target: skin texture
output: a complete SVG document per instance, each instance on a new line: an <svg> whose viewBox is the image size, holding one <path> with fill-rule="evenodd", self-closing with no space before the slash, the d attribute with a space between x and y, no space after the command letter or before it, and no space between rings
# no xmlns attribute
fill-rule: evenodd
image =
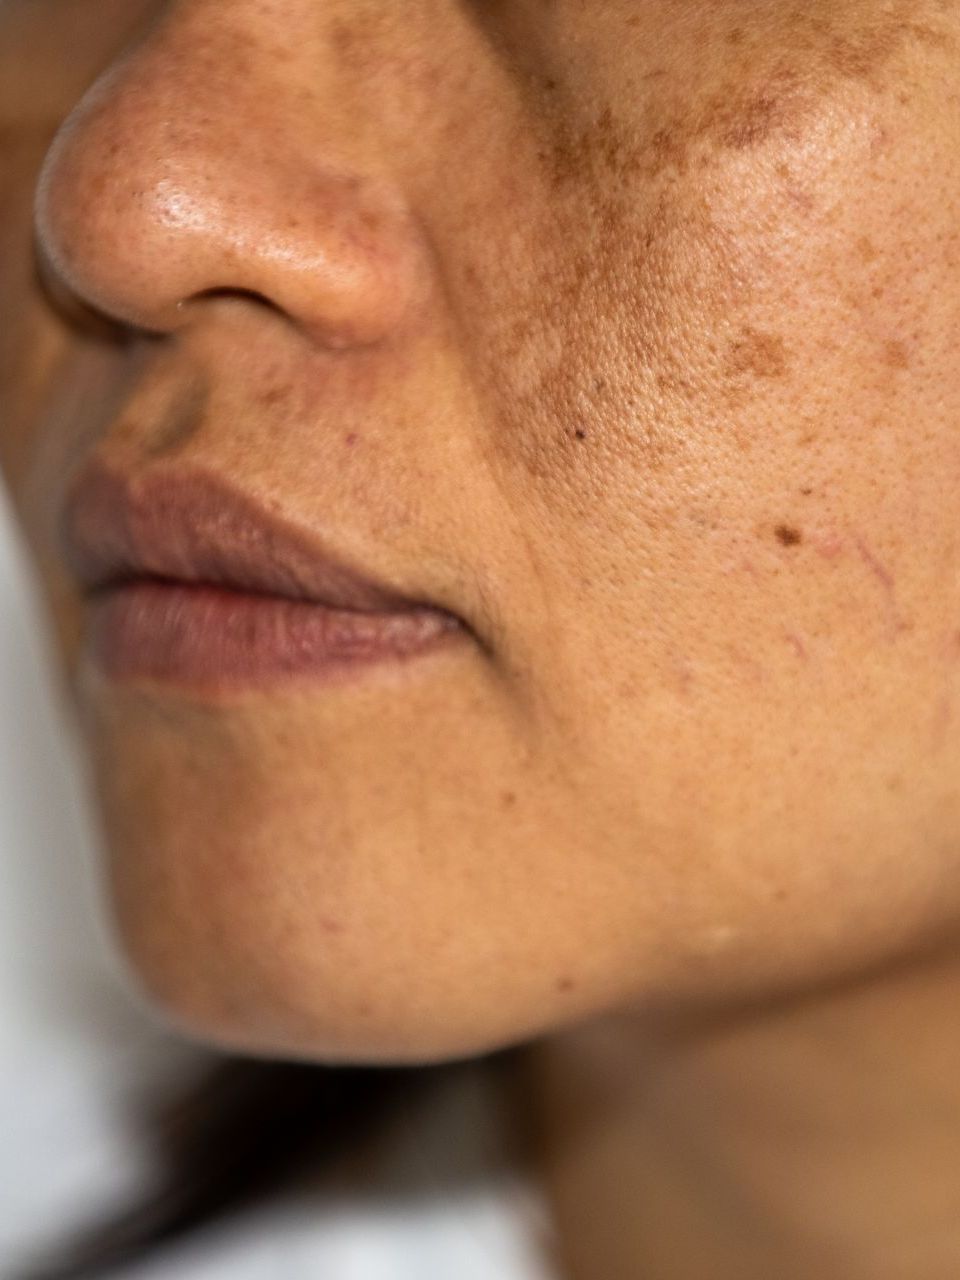
<svg viewBox="0 0 960 1280"><path fill-rule="evenodd" d="M953 955L960 924L960 588L957 521L960 285L960 15L951 2L528 0L181 0L163 5L54 0L73 36L59 52L44 0L13 0L0 19L0 85L5 59L50 71L2 93L4 163L15 176L0 199L0 380L2 462L51 603L67 681L87 735L119 938L146 997L184 1031L223 1046L334 1061L424 1061L474 1053L608 1016L646 1029L712 1027L715 1018ZM463 615L477 638L416 665L332 689L305 682L225 693L103 680L84 655L82 607L52 535L66 479L93 450L139 473L187 462L233 479L394 584ZM51 135L70 111L41 172L35 231L45 290L27 268L33 189ZM640 1246L596 1274L635 1278ZM657 1277L728 1273L675 1270L652 1248ZM728 1062L765 1060L756 1042ZM752 1276L734 1248L730 1275Z"/></svg>

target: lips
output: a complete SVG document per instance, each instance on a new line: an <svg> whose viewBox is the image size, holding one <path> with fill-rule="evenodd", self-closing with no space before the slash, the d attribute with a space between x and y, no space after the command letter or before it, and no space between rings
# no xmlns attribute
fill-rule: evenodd
<svg viewBox="0 0 960 1280"><path fill-rule="evenodd" d="M134 578L162 578L188 583L206 583L326 605L331 608L369 612L403 612L428 603L405 595L346 564L311 535L214 474L193 470L147 472L132 478L99 463L84 470L69 491L63 506L61 546L67 566L84 589L94 593Z"/></svg>
<svg viewBox="0 0 960 1280"><path fill-rule="evenodd" d="M347 563L316 537L211 472L181 468L125 474L98 460L86 466L67 492L61 512L60 541L65 564L85 592L93 617L89 644L94 658L109 675L189 680L218 684L289 674L344 672L390 658L408 658L465 629L456 615L398 590Z"/></svg>

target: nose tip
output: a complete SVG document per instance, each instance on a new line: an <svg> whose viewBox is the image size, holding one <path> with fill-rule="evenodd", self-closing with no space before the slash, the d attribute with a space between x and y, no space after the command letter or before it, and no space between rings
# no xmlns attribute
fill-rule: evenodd
<svg viewBox="0 0 960 1280"><path fill-rule="evenodd" d="M418 225L395 179L350 159L350 137L331 137L327 155L318 147L316 122L303 129L282 129L262 104L248 106L197 90L187 93L180 67L180 91L165 81L161 54L138 75L135 64L94 87L55 137L39 179L35 208L38 245L47 267L67 291L117 321L143 330L169 332L183 325L209 297L233 294L266 300L318 344L334 348L377 343L397 328L424 293L426 261Z"/></svg>

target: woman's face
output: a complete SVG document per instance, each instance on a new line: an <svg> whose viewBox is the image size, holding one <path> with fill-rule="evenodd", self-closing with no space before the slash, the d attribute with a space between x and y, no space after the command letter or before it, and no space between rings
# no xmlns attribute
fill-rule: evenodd
<svg viewBox="0 0 960 1280"><path fill-rule="evenodd" d="M146 993L183 1028L223 1045L321 1058L422 1060L487 1050L611 1008L702 1009L832 981L952 936L960 921L960 12L950 0L643 0L8 0L1 11L0 412L4 466L45 585L93 764L120 938ZM450 611L463 625L415 656L274 675L203 667L203 639L190 668L106 665L62 533L71 485L92 469L115 477L107 496L190 494L198 476L227 486L404 595ZM65 118L41 172L34 227L44 286L29 269L33 188L53 129Z"/></svg>

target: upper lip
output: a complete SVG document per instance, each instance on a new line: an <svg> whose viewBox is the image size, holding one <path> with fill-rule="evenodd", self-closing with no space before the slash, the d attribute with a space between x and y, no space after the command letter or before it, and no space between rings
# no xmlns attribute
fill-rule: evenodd
<svg viewBox="0 0 960 1280"><path fill-rule="evenodd" d="M67 491L61 511L60 544L68 568L86 590L92 592L144 577L213 584L365 612L398 612L428 605L362 573L329 550L313 533L266 509L258 500L215 473L181 466L127 474L99 460L86 464Z"/></svg>

